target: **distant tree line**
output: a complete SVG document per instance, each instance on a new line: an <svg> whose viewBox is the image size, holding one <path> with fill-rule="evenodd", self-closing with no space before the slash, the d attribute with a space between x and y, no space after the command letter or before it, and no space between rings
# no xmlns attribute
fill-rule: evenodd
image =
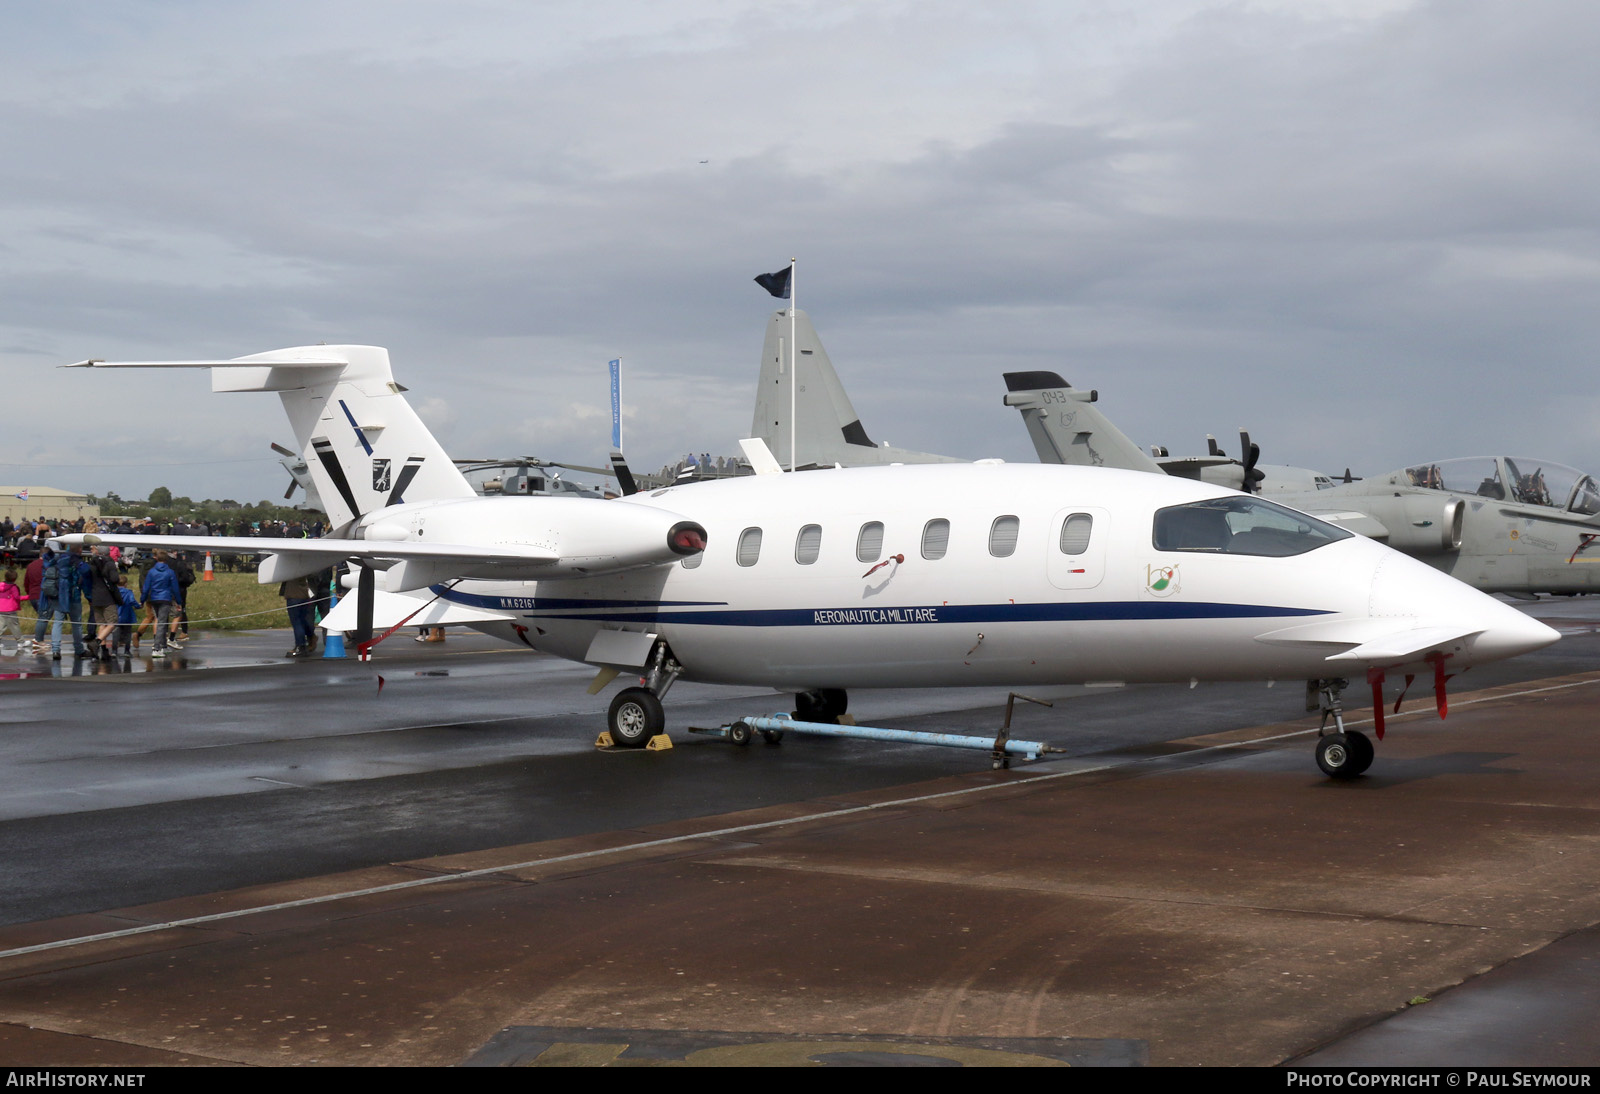
<svg viewBox="0 0 1600 1094"><path fill-rule="evenodd" d="M260 523L266 521L307 524L318 521L326 522L326 515L315 510L297 508L265 500L252 504L229 499L205 499L198 502L184 496L174 496L169 488L162 486L152 491L147 501L127 501L112 491L100 497L90 495L88 501L99 506L103 517L147 518L164 525L178 522L233 526L240 522Z"/></svg>

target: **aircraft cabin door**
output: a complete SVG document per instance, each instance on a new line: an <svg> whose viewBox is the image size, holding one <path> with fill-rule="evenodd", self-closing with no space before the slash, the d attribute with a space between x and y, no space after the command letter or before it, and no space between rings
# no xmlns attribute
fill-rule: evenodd
<svg viewBox="0 0 1600 1094"><path fill-rule="evenodd" d="M1063 590L1089 589L1098 586L1104 577L1106 548L1109 538L1110 515L1106 510L1093 507L1075 507L1059 510L1052 519L1046 555L1047 576L1052 585Z"/></svg>

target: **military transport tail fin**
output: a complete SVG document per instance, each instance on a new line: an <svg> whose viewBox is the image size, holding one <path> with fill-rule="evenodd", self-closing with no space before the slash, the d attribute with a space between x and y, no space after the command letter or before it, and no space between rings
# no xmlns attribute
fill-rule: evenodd
<svg viewBox="0 0 1600 1094"><path fill-rule="evenodd" d="M394 381L386 348L366 346L315 346L284 349L232 360L153 362L112 362L93 360L68 367L211 368L213 391L277 391L295 433L297 445L335 530L368 512L407 501L475 497L475 492L402 396L406 389Z"/></svg>
<svg viewBox="0 0 1600 1094"><path fill-rule="evenodd" d="M899 463L963 462L955 458L876 445L870 440L805 311L796 309L793 321L795 344L795 466L799 469L839 466L866 466ZM769 319L763 351L751 436L762 440L783 468L791 466L790 447L791 388L789 339L791 326L790 311L786 309L773 312Z"/></svg>
<svg viewBox="0 0 1600 1094"><path fill-rule="evenodd" d="M1085 466L1100 466L1164 474L1163 467L1146 454L1092 405L1098 399L1098 392L1073 389L1061 376L1051 371L1004 373L1008 391L1003 404L1019 408L1041 462Z"/></svg>

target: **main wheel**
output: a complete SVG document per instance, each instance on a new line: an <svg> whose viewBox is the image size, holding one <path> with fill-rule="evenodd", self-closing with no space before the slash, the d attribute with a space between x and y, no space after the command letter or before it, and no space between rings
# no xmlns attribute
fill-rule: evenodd
<svg viewBox="0 0 1600 1094"><path fill-rule="evenodd" d="M659 699L649 690L639 687L631 687L619 692L610 705L608 716L608 729L614 744L620 747L641 748L664 729L665 721L663 709Z"/></svg>
<svg viewBox="0 0 1600 1094"><path fill-rule="evenodd" d="M1347 733L1335 733L1318 738L1315 752L1318 765L1325 774L1334 779L1349 779L1357 777L1365 768L1359 764L1359 745L1354 745ZM1371 750L1370 742L1366 742L1369 755Z"/></svg>
<svg viewBox="0 0 1600 1094"><path fill-rule="evenodd" d="M838 724L838 718L848 710L848 695L843 689L820 689L796 694L796 708L792 713L794 718L799 721L807 721L825 724Z"/></svg>

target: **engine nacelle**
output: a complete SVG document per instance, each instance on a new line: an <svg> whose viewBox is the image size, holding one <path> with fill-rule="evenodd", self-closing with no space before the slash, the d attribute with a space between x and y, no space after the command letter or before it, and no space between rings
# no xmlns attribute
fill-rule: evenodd
<svg viewBox="0 0 1600 1094"><path fill-rule="evenodd" d="M1466 504L1462 499L1435 494L1407 494L1407 495L1361 499L1371 504L1362 506L1389 531L1385 542L1391 547L1412 554L1441 553L1458 550L1462 543Z"/></svg>

